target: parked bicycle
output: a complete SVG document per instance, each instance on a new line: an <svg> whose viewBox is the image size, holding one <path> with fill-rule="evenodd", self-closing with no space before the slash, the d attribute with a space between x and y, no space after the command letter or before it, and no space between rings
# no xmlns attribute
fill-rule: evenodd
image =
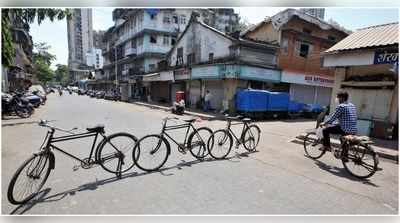
<svg viewBox="0 0 400 223"><path fill-rule="evenodd" d="M378 167L379 159L377 154L371 146L372 142L369 137L365 136L360 136L349 135L345 136L340 136L340 144L339 148L332 148L331 151L335 158L342 160L343 165L347 172L353 176L360 178L366 178L370 177L377 171ZM326 152L326 150L322 149L322 140L317 137L315 131L309 131L305 136L303 144L305 152L307 156L313 159L318 159L322 157Z"/></svg>
<svg viewBox="0 0 400 223"><path fill-rule="evenodd" d="M10 182L8 189L8 200L13 204L23 204L27 202L37 195L47 180L51 170L55 168L55 156L52 150L56 150L79 162L80 166L74 166L74 170L80 167L84 169L89 169L98 163L105 171L115 174L120 178L122 173L127 171L134 166L134 163L128 154L133 148L137 141L136 137L130 134L121 132L106 136L104 126L100 125L91 128L87 128L87 132L76 134L71 132L77 128L70 130L66 130L51 126L45 120L41 120L38 126L46 127L50 129L47 133L43 143L40 148L39 152L34 154L29 158L17 169ZM65 151L53 144L60 142L88 137L94 137L92 146L88 158L80 158ZM55 137L53 133L57 130L71 134L62 136ZM99 135L103 138L97 146L96 141ZM95 145L97 150L94 151Z"/></svg>
<svg viewBox="0 0 400 223"><path fill-rule="evenodd" d="M171 125L167 127L167 121L173 119L179 119L177 118L170 118L168 117L163 119L161 134L154 134L145 136L139 140L135 146L133 153L133 159L136 165L141 169L145 171L153 171L157 170L163 166L167 160L170 154L171 148L168 138L177 145L179 152L186 154L187 149L196 158L201 160L208 155L206 143L212 132L212 130L206 127L201 127L196 129L193 125L196 119L183 120L186 124ZM167 132L169 130L186 129L185 139L183 143L179 143L171 136ZM192 131L189 135L190 129Z"/></svg>
<svg viewBox="0 0 400 223"><path fill-rule="evenodd" d="M241 116L236 117L226 117L227 121L227 126L225 129L221 129L214 132L207 142L209 153L213 158L218 159L224 159L229 153L233 145L233 138L235 138L235 147L238 149L241 143L247 151L251 152L255 151L260 139L260 135L261 131L259 127L254 124L250 124L252 120L248 118L244 118ZM240 135L240 137L237 137L230 127L234 125L243 125ZM239 121L236 123L232 123L232 121Z"/></svg>

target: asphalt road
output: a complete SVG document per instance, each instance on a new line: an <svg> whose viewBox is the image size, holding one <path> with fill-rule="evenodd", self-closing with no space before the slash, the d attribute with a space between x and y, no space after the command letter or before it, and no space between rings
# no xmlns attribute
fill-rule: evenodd
<svg viewBox="0 0 400 223"><path fill-rule="evenodd" d="M258 123L262 130L258 152L247 154L243 148L233 149L230 155L230 159L218 161L212 160L197 162L190 154L182 155L173 145L172 154L161 172L146 173L135 167L128 172L120 179L98 167L73 171L73 166L80 164L56 151L56 165L38 198L34 201L22 206L11 205L6 197L8 183L15 170L31 153L37 151L41 144L47 130L33 122L40 119L55 120L52 124L67 129L78 127L78 132L83 131L88 126L100 123L105 124L106 133L127 132L139 137L152 133L159 133L161 126L161 119L171 115L166 112L121 102L115 102L81 96L65 94L61 97L55 94L50 94L46 105L37 110L30 119L18 119L2 120L2 214L398 214L398 165L382 159L380 165L381 170L368 180L361 181L351 177L346 173L340 161L327 154L317 162L305 157L302 146L291 141L300 131L313 126L313 122L299 120L295 121L274 121ZM90 147L90 140L82 139L60 145L72 153L83 157L88 155ZM207 126L215 130L226 125L221 121L200 121L196 126ZM181 140L184 132L178 131L174 134Z"/></svg>

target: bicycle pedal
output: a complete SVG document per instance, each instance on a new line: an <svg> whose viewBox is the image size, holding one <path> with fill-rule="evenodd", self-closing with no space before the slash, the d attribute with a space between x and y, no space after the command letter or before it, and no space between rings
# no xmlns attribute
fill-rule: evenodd
<svg viewBox="0 0 400 223"><path fill-rule="evenodd" d="M78 165L74 166L73 169L72 167L73 171L75 171L79 170L80 166Z"/></svg>

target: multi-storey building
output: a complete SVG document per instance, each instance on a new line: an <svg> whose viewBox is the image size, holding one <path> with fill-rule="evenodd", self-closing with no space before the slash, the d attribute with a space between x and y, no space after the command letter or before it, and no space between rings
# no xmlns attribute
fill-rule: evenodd
<svg viewBox="0 0 400 223"><path fill-rule="evenodd" d="M318 18L322 20L324 20L325 13L325 9L323 8L301 8L300 11L301 12Z"/></svg>
<svg viewBox="0 0 400 223"><path fill-rule="evenodd" d="M103 48L104 64L103 68L104 72L103 78L109 81L113 81L117 79L109 88L115 87L120 85L123 98L132 97L134 93L143 94L142 89L137 83L138 75L142 75L146 73L153 72L161 68L159 62L164 59L169 50L174 46L179 35L186 27L193 12L196 12L200 20L217 28L224 29L221 31L234 31L238 21L237 16L232 10L214 9L115 9L113 12L113 19L116 24L104 33L104 44ZM224 19L215 19L222 13L226 14Z"/></svg>
<svg viewBox="0 0 400 223"><path fill-rule="evenodd" d="M292 100L303 103L310 104L318 104L324 106L330 105L331 92L334 85L334 70L323 67L323 52L344 38L348 35L347 31L343 30L324 21L294 9L287 9L261 22L245 33L244 36L249 39L265 41L272 41L280 44L280 50L278 54L278 66L282 71L281 78L282 86L282 90L288 91Z"/></svg>
<svg viewBox="0 0 400 223"><path fill-rule="evenodd" d="M71 82L76 82L82 79L87 78L90 72L90 67L88 67L87 54L92 53L93 49L93 40L92 17L92 9L72 9L72 18L69 20L67 20L68 40L69 55L68 60L68 65Z"/></svg>
<svg viewBox="0 0 400 223"><path fill-rule="evenodd" d="M99 30L100 31L95 31L94 29L93 34L93 47L97 49L101 49L102 48L104 33L105 35L105 31Z"/></svg>
<svg viewBox="0 0 400 223"><path fill-rule="evenodd" d="M2 13L7 15L9 17L10 25L10 32L12 36L13 45L15 52L13 60L11 66L7 67L2 66L2 91L10 91L23 90L35 81L35 79L33 75L32 58L33 43L32 38L29 33L29 24L26 23L10 9L3 9Z"/></svg>

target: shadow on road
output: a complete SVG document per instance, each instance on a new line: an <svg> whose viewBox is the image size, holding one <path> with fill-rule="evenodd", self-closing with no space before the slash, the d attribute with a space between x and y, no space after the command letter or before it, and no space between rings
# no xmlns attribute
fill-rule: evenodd
<svg viewBox="0 0 400 223"><path fill-rule="evenodd" d="M116 177L112 177L108 178L98 181L98 180L84 184L72 189L55 194L47 196L51 189L47 188L43 190L33 199L25 204L23 204L14 209L10 214L23 214L28 211L37 204L41 203L50 202L55 202L63 199L69 195L73 196L77 194L75 193L90 190L96 190L99 186L115 182L129 178L143 176L151 174L155 174L159 173L163 176L171 176L175 174L171 173L165 173L164 171L175 169L181 170L185 167L190 167L197 164L211 162L221 162L225 161L234 162L241 162L238 160L231 160L235 158L237 159L241 159L244 157L248 157L252 152L246 152L242 153L235 153L235 155L226 158L222 160L218 160L210 158L205 159L201 160L196 160L188 162L181 160L181 162L174 166L163 168L159 170L150 172L144 172L140 173L136 172L128 173L122 175L121 178Z"/></svg>
<svg viewBox="0 0 400 223"><path fill-rule="evenodd" d="M321 169L326 171L336 176L346 178L353 181L360 182L363 184L364 184L375 187L379 187L380 186L373 183L368 179L360 179L349 174L347 172L345 169L346 168L340 168L333 166L328 165L318 160L314 160L316 165Z"/></svg>

